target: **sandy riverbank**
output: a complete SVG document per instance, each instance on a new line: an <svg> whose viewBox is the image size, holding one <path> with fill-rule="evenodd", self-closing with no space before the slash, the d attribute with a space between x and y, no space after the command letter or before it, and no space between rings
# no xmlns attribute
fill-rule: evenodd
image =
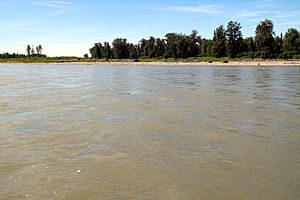
<svg viewBox="0 0 300 200"><path fill-rule="evenodd" d="M140 66L138 65L163 66L170 66L174 65L185 66L300 66L300 60L298 61L232 61L227 63L219 62L214 62L210 63L206 62L96 62L92 63L86 62L76 62L70 64L73 64L100 65L133 65Z"/></svg>
<svg viewBox="0 0 300 200"><path fill-rule="evenodd" d="M45 64L66 65L110 65L114 66L121 65L146 66L144 65L151 66L170 66L174 65L181 66L300 66L300 60L255 60L251 61L229 61L228 63L218 62L214 62L210 63L206 62L156 62L79 62L81 61L75 62L63 62L41 63L38 62L34 63L30 63L12 62L0 63L1 64Z"/></svg>

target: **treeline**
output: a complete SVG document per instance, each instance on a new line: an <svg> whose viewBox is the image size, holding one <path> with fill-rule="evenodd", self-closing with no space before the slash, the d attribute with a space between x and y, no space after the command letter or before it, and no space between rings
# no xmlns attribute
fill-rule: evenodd
<svg viewBox="0 0 300 200"><path fill-rule="evenodd" d="M42 54L43 47L40 45L39 45L34 48L34 46L32 45L27 45L26 52L27 50L27 55L22 54L14 53L11 54L6 52L7 53L3 53L1 54L0 52L0 58L4 59L11 58L18 58L35 57L47 57L46 55Z"/></svg>
<svg viewBox="0 0 300 200"><path fill-rule="evenodd" d="M22 54L12 53L13 54L7 53L3 53L1 54L0 52L0 57L1 59L8 58L26 58L26 55Z"/></svg>
<svg viewBox="0 0 300 200"><path fill-rule="evenodd" d="M47 56L42 54L43 47L40 45L39 45L34 48L34 46L33 45L29 46L31 45L27 45L26 52L27 50L27 56L30 57L45 57Z"/></svg>
<svg viewBox="0 0 300 200"><path fill-rule="evenodd" d="M294 28L290 28L284 35L276 36L273 30L274 26L271 20L266 19L258 24L255 31L255 37L250 37L244 38L241 31L242 27L240 23L233 21L228 22L226 27L222 25L216 28L213 33L213 39L206 39L199 36L197 31L193 30L190 35L174 33L169 33L165 35L165 38L155 38L151 36L149 39L141 39L138 44L127 43L127 39L118 38L113 41L111 46L109 42L99 43L95 43L90 52L92 58L107 59L125 59L150 58L178 58L203 57L208 57L253 58L280 58L284 59L293 58L300 58L300 32ZM88 53L83 56L88 59Z"/></svg>

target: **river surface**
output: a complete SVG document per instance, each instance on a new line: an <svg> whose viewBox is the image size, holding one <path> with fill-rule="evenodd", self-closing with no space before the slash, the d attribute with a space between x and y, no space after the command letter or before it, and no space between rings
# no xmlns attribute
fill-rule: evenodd
<svg viewBox="0 0 300 200"><path fill-rule="evenodd" d="M201 199L224 200L271 200L300 200L300 67L227 67L149 66L107 66L85 65L49 65L1 64L0 69L0 200L24 199L95 200L159 199L164 200L197 200Z"/></svg>

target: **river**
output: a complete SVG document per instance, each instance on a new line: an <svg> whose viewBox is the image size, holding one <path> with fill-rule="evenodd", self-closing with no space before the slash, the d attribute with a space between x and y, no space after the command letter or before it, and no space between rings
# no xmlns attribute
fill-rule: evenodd
<svg viewBox="0 0 300 200"><path fill-rule="evenodd" d="M60 65L0 64L0 199L60 199L64 200L103 199L107 200L146 199L173 200L177 199L196 200L201 199L224 200L241 199L245 200L278 199L293 200L300 199L300 67L275 67L149 66Z"/></svg>

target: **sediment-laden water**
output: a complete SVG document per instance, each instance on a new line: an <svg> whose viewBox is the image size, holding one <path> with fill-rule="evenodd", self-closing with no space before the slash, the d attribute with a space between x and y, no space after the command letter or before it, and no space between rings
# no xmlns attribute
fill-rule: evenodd
<svg viewBox="0 0 300 200"><path fill-rule="evenodd" d="M130 66L62 65L11 65L5 64L0 66L0 199L63 199L67 200L100 199L160 199L164 200L185 199L219 199L226 200L239 199L248 200L275 199L295 200L300 198L300 67L234 67Z"/></svg>

